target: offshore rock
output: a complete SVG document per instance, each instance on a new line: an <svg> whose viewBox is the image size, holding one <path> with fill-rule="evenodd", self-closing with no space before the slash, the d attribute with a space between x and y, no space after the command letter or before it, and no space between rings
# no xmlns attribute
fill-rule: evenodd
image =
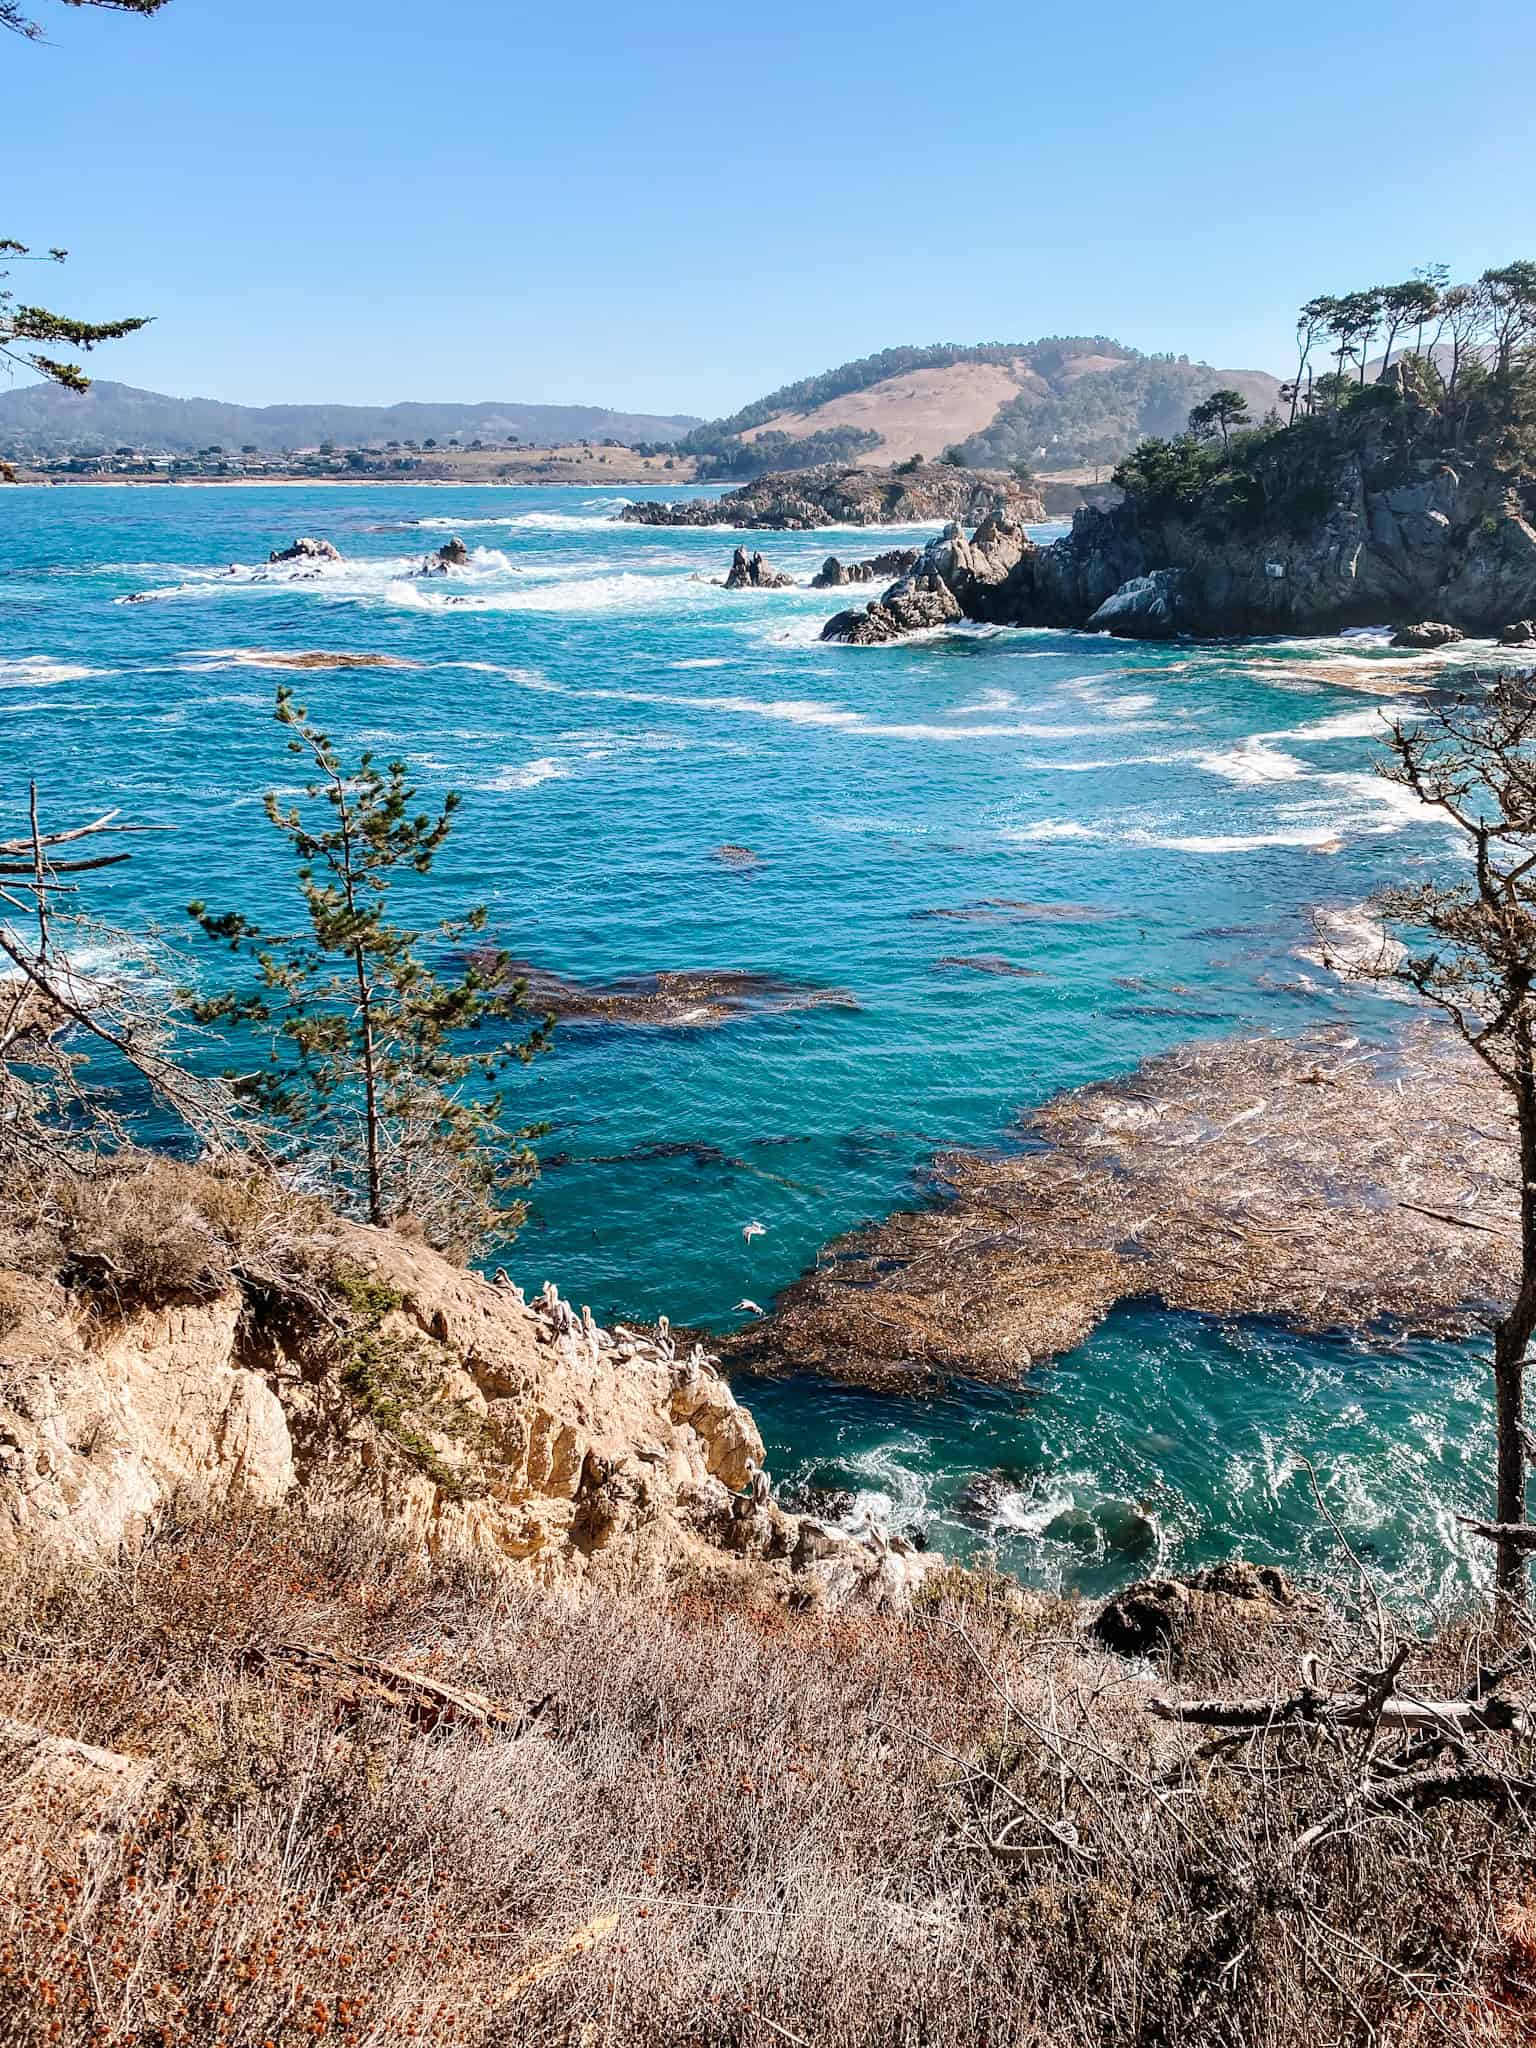
<svg viewBox="0 0 1536 2048"><path fill-rule="evenodd" d="M842 612L829 621L820 636L823 641L866 645L886 643L914 632L952 624L975 614L989 588L1003 583L1030 544L1022 523L1006 514L989 514L968 541L959 522L951 522L941 537L929 543L906 573L865 609Z"/></svg>
<svg viewBox="0 0 1536 2048"><path fill-rule="evenodd" d="M1037 491L1005 472L974 471L924 463L914 469L864 468L831 464L799 471L771 472L719 497L667 504L649 501L626 504L620 518L643 525L679 527L727 526L784 530L809 530L828 525L881 526L956 520L976 522L995 512L1005 512L1021 521L1040 521L1045 515Z"/></svg>
<svg viewBox="0 0 1536 2048"><path fill-rule="evenodd" d="M471 559L470 550L460 537L454 536L426 557L418 574L422 577L444 575L455 569L467 567Z"/></svg>
<svg viewBox="0 0 1536 2048"><path fill-rule="evenodd" d="M920 551L916 549L895 549L866 560L845 564L835 556L829 556L818 574L812 578L810 587L814 589L838 587L902 576L916 564Z"/></svg>
<svg viewBox="0 0 1536 2048"><path fill-rule="evenodd" d="M1419 651L1432 651L1460 641L1465 637L1459 628L1440 621L1426 620L1402 628L1393 636L1390 643L1391 647Z"/></svg>
<svg viewBox="0 0 1536 2048"><path fill-rule="evenodd" d="M338 549L330 541L308 536L300 536L288 548L271 550L268 557L269 564L279 564L298 561L317 562L338 562L343 559Z"/></svg>
<svg viewBox="0 0 1536 2048"><path fill-rule="evenodd" d="M1500 629L1498 637L1500 644L1504 646L1521 646L1536 645L1536 620L1524 619L1509 623Z"/></svg>
<svg viewBox="0 0 1536 2048"><path fill-rule="evenodd" d="M792 587L795 580L788 575L774 570L769 566L760 552L748 553L745 547L736 547L730 568L723 587L729 591L747 588L774 589Z"/></svg>

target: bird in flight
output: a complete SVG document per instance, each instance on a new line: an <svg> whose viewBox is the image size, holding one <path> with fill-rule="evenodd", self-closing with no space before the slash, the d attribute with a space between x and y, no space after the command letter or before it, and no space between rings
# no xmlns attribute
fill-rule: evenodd
<svg viewBox="0 0 1536 2048"><path fill-rule="evenodd" d="M759 1304L749 1298L744 1298L735 1305L735 1312L748 1312L761 1317L765 1312Z"/></svg>
<svg viewBox="0 0 1536 2048"><path fill-rule="evenodd" d="M749 1245L754 1238L765 1234L766 1227L759 1221L751 1220L743 1229L742 1234L744 1239Z"/></svg>

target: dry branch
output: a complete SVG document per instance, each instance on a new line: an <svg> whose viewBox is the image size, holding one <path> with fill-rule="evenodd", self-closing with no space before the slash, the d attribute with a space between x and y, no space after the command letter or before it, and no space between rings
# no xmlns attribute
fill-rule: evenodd
<svg viewBox="0 0 1536 2048"><path fill-rule="evenodd" d="M443 1724L459 1724L518 1736L529 1731L546 1712L554 1696L545 1695L512 1708L502 1707L483 1694L445 1683L395 1665L303 1643L266 1645L252 1653L252 1661L266 1667L300 1691L328 1699L350 1715L375 1704L403 1712L418 1726L427 1730Z"/></svg>

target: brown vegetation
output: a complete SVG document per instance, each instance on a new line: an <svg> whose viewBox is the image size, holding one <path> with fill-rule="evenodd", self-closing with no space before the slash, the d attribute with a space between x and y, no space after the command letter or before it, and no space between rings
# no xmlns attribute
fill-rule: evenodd
<svg viewBox="0 0 1536 2048"><path fill-rule="evenodd" d="M768 1317L726 1347L729 1356L763 1367L792 1366L877 1386L953 1372L1007 1383L1041 1357L1078 1345L1118 1299L1146 1295L1201 1314L1278 1316L1301 1328L1364 1327L1388 1317L1417 1328L1465 1328L1511 1288L1516 1256L1514 1148L1510 1115L1496 1081L1450 1034L1419 1026L1383 1053L1334 1028L1287 1040L1232 1041L1187 1047L1148 1062L1131 1076L1055 1097L1021 1131L1031 1148L1003 1156L949 1153L936 1162L937 1206L899 1214L832 1244Z"/></svg>
<svg viewBox="0 0 1536 2048"><path fill-rule="evenodd" d="M1072 1614L965 1576L944 1582L916 1620L795 1616L679 1585L662 1600L614 1589L563 1598L463 1565L428 1565L357 1524L257 1517L168 1532L133 1564L63 1578L21 1569L0 1591L7 1719L0 1726L0 2040L7 2048L334 2043L768 2044L1231 2044L1231 2048L1435 2040L1479 2048L1530 2038L1536 1956L1533 1862L1523 1803L1380 1803L1351 1818L1367 1752L1379 1773L1421 1739L1301 1722L1217 1738L1149 1712L1156 1685L1090 1644ZM297 1642L368 1670L375 1659L505 1710L510 1726L416 1714L383 1692L350 1699L288 1682L280 1646ZM1487 1647L1467 1629L1414 1652L1403 1677L1416 1694L1465 1692ZM1530 1737L1516 1729L1467 1735L1464 1747L1512 1785L1530 1768ZM1269 1644L1245 1673L1248 1690L1279 1700L1295 1692L1295 1660ZM1373 1653L1336 1618L1324 1646L1340 1678ZM1317 1844L1297 1849L1303 1832L1343 1811Z"/></svg>

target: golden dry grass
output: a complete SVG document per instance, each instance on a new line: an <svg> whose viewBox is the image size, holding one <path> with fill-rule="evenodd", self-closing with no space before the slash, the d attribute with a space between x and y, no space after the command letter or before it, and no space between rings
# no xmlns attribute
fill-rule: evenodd
<svg viewBox="0 0 1536 2048"><path fill-rule="evenodd" d="M0 2041L7 2048L289 2048L289 2044L649 2044L1110 2048L1446 2042L1489 2048L1531 2038L1534 1866L1524 1825L1475 1808L1373 1822L1296 1861L1293 1841L1350 1783L1350 1749L1313 1734L1196 1763L1197 1732L1166 1728L1145 1713L1148 1680L1088 1647L1070 1610L1027 1611L1000 1584L952 1579L916 1620L795 1616L677 1587L669 1599L612 1591L571 1597L404 1553L361 1526L288 1517L169 1531L137 1561L65 1580L19 1569L0 1590L0 1661L10 1733L0 1730ZM420 1729L395 1712L296 1689L255 1651L296 1639L391 1659L513 1704L552 1693L550 1708L520 1735ZM1414 1660L1422 1684L1463 1684L1484 1644L1465 1628ZM141 1761L119 1780L39 1752L18 1724ZM1290 1689L1293 1667L1250 1671L1246 1690ZM1505 1763L1529 1768L1527 1739L1503 1736ZM988 1848L1008 1823L1020 1860Z"/></svg>

